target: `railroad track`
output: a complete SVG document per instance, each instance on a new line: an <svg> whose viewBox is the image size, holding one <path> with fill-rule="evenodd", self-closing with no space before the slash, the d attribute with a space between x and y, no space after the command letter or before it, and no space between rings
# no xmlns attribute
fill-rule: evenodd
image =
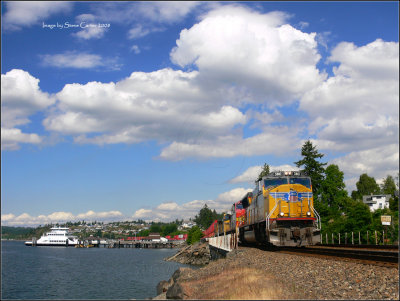
<svg viewBox="0 0 400 301"><path fill-rule="evenodd" d="M332 259L345 259L355 261L357 261L361 263L372 264L389 267L398 267L398 251L389 251L387 250L383 251L379 250L346 248L314 246L312 247L301 248L291 247L284 247L276 248L275 251L283 253L298 254L302 254L311 256L328 257Z"/></svg>
<svg viewBox="0 0 400 301"><path fill-rule="evenodd" d="M354 245L343 245L337 246L321 245L306 247L282 247L268 246L250 243L239 243L240 246L258 248L265 251L276 252L296 255L318 257L327 259L349 261L354 261L359 263L376 265L386 267L397 268L399 267L398 254L398 246L380 246L379 250L376 249L377 246L370 245L367 247L354 247Z"/></svg>

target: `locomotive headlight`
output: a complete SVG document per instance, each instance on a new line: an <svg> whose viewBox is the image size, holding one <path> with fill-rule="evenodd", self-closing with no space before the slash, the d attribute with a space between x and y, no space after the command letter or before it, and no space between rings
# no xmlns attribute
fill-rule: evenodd
<svg viewBox="0 0 400 301"><path fill-rule="evenodd" d="M311 216L311 212L309 211L305 214L309 217Z"/></svg>
<svg viewBox="0 0 400 301"><path fill-rule="evenodd" d="M282 217L285 215L283 214L285 213L281 212L278 214Z"/></svg>

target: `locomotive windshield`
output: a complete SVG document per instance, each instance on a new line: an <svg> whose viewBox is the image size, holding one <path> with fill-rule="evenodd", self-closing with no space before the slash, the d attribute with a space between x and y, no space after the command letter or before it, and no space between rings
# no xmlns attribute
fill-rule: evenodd
<svg viewBox="0 0 400 301"><path fill-rule="evenodd" d="M292 184L300 184L310 189L311 189L311 183L310 178L304 178L290 177L289 179L289 183Z"/></svg>
<svg viewBox="0 0 400 301"><path fill-rule="evenodd" d="M264 184L265 188L269 188L268 187L281 185L288 184L288 181L286 177L282 177L284 178L268 178L264 180Z"/></svg>
<svg viewBox="0 0 400 301"><path fill-rule="evenodd" d="M310 189L311 189L311 182L310 178L304 177L282 177L280 178L268 178L264 179L264 187L266 188L273 187L286 184L300 184Z"/></svg>

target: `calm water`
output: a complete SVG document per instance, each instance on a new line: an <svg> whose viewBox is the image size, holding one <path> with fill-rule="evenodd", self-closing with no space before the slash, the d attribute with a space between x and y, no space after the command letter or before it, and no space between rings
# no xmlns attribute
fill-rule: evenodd
<svg viewBox="0 0 400 301"><path fill-rule="evenodd" d="M176 249L127 249L52 247L28 247L19 241L2 241L2 278L1 299L140 299L150 298L156 296L156 286L160 280L168 280L176 269L185 265L173 262L167 262L162 259L176 253Z"/></svg>

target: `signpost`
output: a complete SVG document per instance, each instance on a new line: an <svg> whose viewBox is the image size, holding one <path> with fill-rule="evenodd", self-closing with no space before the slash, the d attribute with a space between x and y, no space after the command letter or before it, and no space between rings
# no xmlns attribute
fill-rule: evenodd
<svg viewBox="0 0 400 301"><path fill-rule="evenodd" d="M385 225L386 233L387 233L387 226L390 226L391 224L391 216L389 215L381 215L381 222L384 227ZM384 235L385 231L383 231L383 244L385 244L385 237ZM387 236L387 234L385 235Z"/></svg>
<svg viewBox="0 0 400 301"><path fill-rule="evenodd" d="M381 218L382 225L389 226L391 225L391 216L389 215L382 215Z"/></svg>

